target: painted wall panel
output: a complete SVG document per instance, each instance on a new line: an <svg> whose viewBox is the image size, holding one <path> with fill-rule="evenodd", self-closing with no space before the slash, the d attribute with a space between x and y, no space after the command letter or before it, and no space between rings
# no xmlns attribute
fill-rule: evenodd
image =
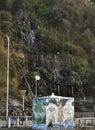
<svg viewBox="0 0 95 130"><path fill-rule="evenodd" d="M50 96L48 97L34 98L33 101L32 109L33 113L33 122L32 127L37 129L41 128L42 129L46 128L49 122L52 121L53 125L53 127L74 127L74 98L66 97L54 96Z"/></svg>

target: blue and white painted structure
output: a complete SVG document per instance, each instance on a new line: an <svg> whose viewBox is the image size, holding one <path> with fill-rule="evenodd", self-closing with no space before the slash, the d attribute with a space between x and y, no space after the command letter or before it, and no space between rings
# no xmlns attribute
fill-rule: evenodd
<svg viewBox="0 0 95 130"><path fill-rule="evenodd" d="M51 96L43 97L34 98L33 101L32 108L33 116L32 114L33 119L32 128L37 129L46 129L50 121L52 121L53 125L53 127L58 127L58 128L62 127L67 128L74 128L74 98L72 97L67 97L55 96L53 93Z"/></svg>

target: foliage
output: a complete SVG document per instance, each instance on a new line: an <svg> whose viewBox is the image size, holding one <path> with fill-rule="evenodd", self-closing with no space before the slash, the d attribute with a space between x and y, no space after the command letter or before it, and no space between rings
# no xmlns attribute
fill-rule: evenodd
<svg viewBox="0 0 95 130"><path fill-rule="evenodd" d="M0 90L2 89L2 91L0 91L0 94L0 95L4 96L6 89L5 91L6 79L6 54L7 56L6 51L4 47L4 45L3 34L0 32ZM1 94L1 93L2 93L3 94Z"/></svg>
<svg viewBox="0 0 95 130"><path fill-rule="evenodd" d="M1 20L4 21L12 21L12 17L10 13L11 12L5 11L0 11L0 22Z"/></svg>
<svg viewBox="0 0 95 130"><path fill-rule="evenodd" d="M12 23L11 22L3 21L4 22L0 22L0 31L1 29L3 33L10 33L12 31L10 30L12 27Z"/></svg>
<svg viewBox="0 0 95 130"><path fill-rule="evenodd" d="M5 33L10 33L12 26L12 17L10 12L6 11L0 11L0 30L1 30Z"/></svg>
<svg viewBox="0 0 95 130"><path fill-rule="evenodd" d="M71 1L69 0L19 0L21 1L16 0L2 0L0 3L0 30L5 34L9 34L11 39L10 52L10 84L12 91L9 93L13 94L17 93L21 87L27 88L25 82L24 76L26 76L30 86L35 95L35 88L34 77L37 73L42 76L38 84L39 86L39 94L45 95L49 95L51 92L55 92L55 94L58 94L57 89L59 84L61 89L60 93L62 97L64 95L67 96L71 96L71 86L73 86L75 91L75 95L78 95L79 91L83 97L82 89L85 95L92 96L91 94L95 87L94 75L95 69L95 28L95 17L94 13L95 11L95 7L94 3L92 6L88 3L84 4L83 0L78 1L74 0ZM4 40L0 32L0 63L3 66L0 66L0 86L4 87L5 83L5 78L6 70L6 51L3 45L4 44ZM34 44L29 45L26 40L28 35L27 35L31 29L35 31L35 40ZM17 16L19 16L19 20L20 22L24 21L24 24L20 23L17 23ZM24 11L24 14L20 15L20 10ZM59 52L59 55L56 54ZM94 91L93 96L94 98ZM30 22L30 27L29 25ZM90 94L89 92L90 89Z"/></svg>

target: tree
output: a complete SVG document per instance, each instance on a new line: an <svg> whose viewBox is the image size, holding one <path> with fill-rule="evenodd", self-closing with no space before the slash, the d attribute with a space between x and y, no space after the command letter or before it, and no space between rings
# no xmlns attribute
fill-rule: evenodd
<svg viewBox="0 0 95 130"><path fill-rule="evenodd" d="M12 25L12 17L10 12L6 11L0 11L0 29L5 33L10 33L11 31L10 32Z"/></svg>
<svg viewBox="0 0 95 130"><path fill-rule="evenodd" d="M4 40L3 35L0 31L0 90L3 90L1 91L0 91L0 95L3 96L5 95L6 91L5 87L6 83L6 54L7 56L6 51L4 47ZM0 98L2 98L1 96Z"/></svg>

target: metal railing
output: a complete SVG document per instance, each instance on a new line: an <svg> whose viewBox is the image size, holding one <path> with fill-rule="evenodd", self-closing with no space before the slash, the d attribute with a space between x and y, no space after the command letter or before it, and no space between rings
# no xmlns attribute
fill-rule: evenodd
<svg viewBox="0 0 95 130"><path fill-rule="evenodd" d="M94 112L75 112L74 116L75 114L75 118L76 118L89 117L94 117Z"/></svg>
<svg viewBox="0 0 95 130"><path fill-rule="evenodd" d="M32 127L32 116L11 116L7 117L3 116L0 116L0 128L5 127L9 128L14 127Z"/></svg>
<svg viewBox="0 0 95 130"><path fill-rule="evenodd" d="M25 128L32 128L32 116L9 116L8 118L5 116L0 116L0 128L9 128L13 127L16 128L20 127ZM95 118L93 117L88 117L86 118L75 118L75 126L79 125L78 126L80 127L85 126L94 126L95 128ZM58 129L57 130L59 129L62 130L66 129L64 128L60 128L62 127L58 128L51 128L54 130ZM73 128L76 130L77 130L77 127Z"/></svg>
<svg viewBox="0 0 95 130"><path fill-rule="evenodd" d="M83 118L76 118L75 121L76 125L78 125L83 126L81 125L88 126L95 126L95 117L87 117Z"/></svg>

